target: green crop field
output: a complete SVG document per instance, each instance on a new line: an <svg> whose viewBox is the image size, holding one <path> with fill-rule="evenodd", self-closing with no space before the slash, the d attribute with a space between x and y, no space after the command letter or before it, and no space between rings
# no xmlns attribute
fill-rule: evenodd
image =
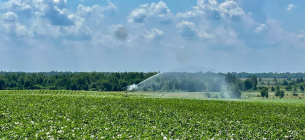
<svg viewBox="0 0 305 140"><path fill-rule="evenodd" d="M22 90L18 91L0 91L0 139L90 139L142 139L146 138L151 139L217 139L221 138L250 139L290 139L305 139L305 105L302 100L273 99L245 100L208 100L152 97L144 95L134 94L125 97L125 93L121 92L101 92L67 91L29 90Z"/></svg>

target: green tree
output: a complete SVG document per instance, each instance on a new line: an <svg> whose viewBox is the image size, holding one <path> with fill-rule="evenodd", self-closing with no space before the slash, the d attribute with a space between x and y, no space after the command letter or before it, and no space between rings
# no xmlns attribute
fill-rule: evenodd
<svg viewBox="0 0 305 140"><path fill-rule="evenodd" d="M288 85L285 87L286 91L290 91L292 89L291 85Z"/></svg>
<svg viewBox="0 0 305 140"><path fill-rule="evenodd" d="M296 87L294 87L293 94L293 96L298 96Z"/></svg>
<svg viewBox="0 0 305 140"><path fill-rule="evenodd" d="M263 82L262 81L262 78L259 78L259 83Z"/></svg>
<svg viewBox="0 0 305 140"><path fill-rule="evenodd" d="M300 89L303 93L304 92L304 88L303 85L300 85Z"/></svg>
<svg viewBox="0 0 305 140"><path fill-rule="evenodd" d="M278 90L280 90L280 87L278 86L275 88Z"/></svg>
<svg viewBox="0 0 305 140"><path fill-rule="evenodd" d="M289 84L288 83L284 78L282 86L283 84L284 86Z"/></svg>
<svg viewBox="0 0 305 140"><path fill-rule="evenodd" d="M275 96L279 96L280 98L284 97L285 94L283 90L277 90L275 94Z"/></svg>
<svg viewBox="0 0 305 140"><path fill-rule="evenodd" d="M264 87L263 87L260 92L261 96L262 97L264 97L269 96L267 95L268 93L268 88ZM267 98L268 98L269 97L267 97Z"/></svg>
<svg viewBox="0 0 305 140"><path fill-rule="evenodd" d="M5 80L1 78L0 81L0 90L3 90L5 87Z"/></svg>
<svg viewBox="0 0 305 140"><path fill-rule="evenodd" d="M257 82L258 84L257 77L256 76L252 76L250 80L252 85L253 90L257 90Z"/></svg>
<svg viewBox="0 0 305 140"><path fill-rule="evenodd" d="M271 91L275 91L275 89L272 85L271 90Z"/></svg>
<svg viewBox="0 0 305 140"><path fill-rule="evenodd" d="M298 77L295 82L298 83L302 82L301 81Z"/></svg>
<svg viewBox="0 0 305 140"><path fill-rule="evenodd" d="M244 82L244 84L245 90L249 90L252 89L252 85L250 79L246 79Z"/></svg>
<svg viewBox="0 0 305 140"><path fill-rule="evenodd" d="M265 92L265 97L268 98L269 96L268 89L266 93Z"/></svg>

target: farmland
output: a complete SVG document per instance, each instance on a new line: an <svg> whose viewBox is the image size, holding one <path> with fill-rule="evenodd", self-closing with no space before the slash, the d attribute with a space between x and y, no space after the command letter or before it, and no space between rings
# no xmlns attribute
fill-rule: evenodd
<svg viewBox="0 0 305 140"><path fill-rule="evenodd" d="M99 92L56 90L20 90L16 91L10 90L2 90L0 94L0 139L30 139L34 138L55 139L107 139L111 138L128 139L148 138L153 139L193 139L197 138L210 139L227 138L264 139L262 138L272 139L277 138L282 139L287 138L300 139L304 139L305 133L305 105L302 100L290 99L279 99L225 100L207 100L154 97L139 93L130 93L126 98L124 92Z"/></svg>

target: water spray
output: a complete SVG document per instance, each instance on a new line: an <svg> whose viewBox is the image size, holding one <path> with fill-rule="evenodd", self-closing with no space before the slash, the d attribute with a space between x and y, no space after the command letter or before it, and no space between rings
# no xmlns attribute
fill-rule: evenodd
<svg viewBox="0 0 305 140"><path fill-rule="evenodd" d="M163 73L159 73L148 78L144 80L138 84L134 84L127 86L127 90L126 95L127 97L127 93L133 91L137 90L139 85L140 85L145 82L161 74L165 73L164 71Z"/></svg>
<svg viewBox="0 0 305 140"><path fill-rule="evenodd" d="M127 86L126 97L127 97L128 92L137 91L142 91L157 92L162 93L163 97L165 92L168 93L167 96L185 96L199 98L206 98L208 94L212 94L212 96L207 98L234 98L231 93L227 88L231 87L227 83L224 76L213 72L209 69L196 67L187 67L185 68L179 68L172 70L156 74L148 78L137 84L134 84ZM190 92L195 93L190 95Z"/></svg>

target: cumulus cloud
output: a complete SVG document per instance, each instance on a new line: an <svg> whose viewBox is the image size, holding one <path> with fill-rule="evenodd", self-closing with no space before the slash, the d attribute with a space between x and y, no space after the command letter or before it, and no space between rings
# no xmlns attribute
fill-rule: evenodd
<svg viewBox="0 0 305 140"><path fill-rule="evenodd" d="M189 12L181 13L177 13L177 15L176 16L180 18L190 18L198 16L192 11L187 11Z"/></svg>
<svg viewBox="0 0 305 140"><path fill-rule="evenodd" d="M181 36L185 38L186 39L197 39L198 35L197 37L197 30L195 24L193 22L185 21L183 20L182 22L177 24L176 26L179 30L181 34Z"/></svg>
<svg viewBox="0 0 305 140"><path fill-rule="evenodd" d="M17 20L18 18L18 16L13 12L7 12L2 15L2 19L5 21L13 22Z"/></svg>
<svg viewBox="0 0 305 140"><path fill-rule="evenodd" d="M160 1L159 3L154 3L141 5L140 7L133 10L130 14L128 18L128 21L131 22L141 23L146 22L147 18L150 17L156 17L161 20L161 23L166 23L170 22L171 15L172 15L169 8L168 8L164 2Z"/></svg>
<svg viewBox="0 0 305 140"><path fill-rule="evenodd" d="M259 40L262 42L266 42L267 45L264 46L273 46L287 48L292 49L296 48L301 49L305 49L304 45L303 44L305 43L304 32L300 31L300 33L297 33L289 32L283 29L279 21L272 19L267 19L265 24L261 24L255 31L256 31L263 34L259 34L265 38L266 39Z"/></svg>
<svg viewBox="0 0 305 140"><path fill-rule="evenodd" d="M261 24L261 25L257 27L254 31L255 33L259 33L263 32L263 31L268 29L267 25L265 24Z"/></svg>
<svg viewBox="0 0 305 140"><path fill-rule="evenodd" d="M132 11L129 17L128 21L131 22L141 23L145 22L147 15L146 15L147 13L145 9L136 9Z"/></svg>
<svg viewBox="0 0 305 140"><path fill-rule="evenodd" d="M163 38L164 32L156 28L154 28L150 31L146 31L144 35L143 35L146 39L153 40L158 40L162 38Z"/></svg>
<svg viewBox="0 0 305 140"><path fill-rule="evenodd" d="M124 26L120 25L118 25L114 33L115 37L120 40L125 41L128 39L129 35L128 31L126 30Z"/></svg>
<svg viewBox="0 0 305 140"><path fill-rule="evenodd" d="M220 14L219 3L215 0L198 0L197 3L198 6L194 7L196 13L199 14L204 14L207 19L212 19L216 20L220 19Z"/></svg>
<svg viewBox="0 0 305 140"><path fill-rule="evenodd" d="M240 8L236 2L229 0L219 4L216 0L198 0L197 2L197 6L194 6L192 10L184 13L177 13L177 17L182 18L202 17L211 20L219 20L222 18L228 18L233 20L234 21L239 21L241 20L241 16L245 14L245 13L242 8Z"/></svg>
<svg viewBox="0 0 305 140"><path fill-rule="evenodd" d="M17 0L11 0L7 1L1 4L1 3L0 1L1 10L10 11L15 11L15 13L26 14L24 15L30 16L32 13L32 8L31 3L32 3L31 1Z"/></svg>
<svg viewBox="0 0 305 140"><path fill-rule="evenodd" d="M94 18L95 20L99 20L104 18L104 14L106 11L110 11L112 12L117 10L117 8L112 2L108 1L108 5L106 6L101 6L96 4L91 7L90 6L86 6L81 4L78 5L77 10L77 15L81 16L79 17L88 18Z"/></svg>
<svg viewBox="0 0 305 140"><path fill-rule="evenodd" d="M244 14L244 13L243 9L238 6L236 2L232 1L226 1L220 4L220 10L223 15L224 16L230 18L235 21L237 21L241 20L240 17L240 16Z"/></svg>
<svg viewBox="0 0 305 140"><path fill-rule="evenodd" d="M219 3L215 0L197 0L197 6L194 6L191 11L188 11L184 13L177 13L177 17L182 18L188 18L199 17L203 17L207 19L214 20L219 20L221 17L220 9L219 7Z"/></svg>
<svg viewBox="0 0 305 140"><path fill-rule="evenodd" d="M289 11L290 11L295 8L296 8L296 6L292 4L289 4L286 9Z"/></svg>
<svg viewBox="0 0 305 140"><path fill-rule="evenodd" d="M183 21L177 24L176 26L178 29L182 37L186 39L192 40L201 38L202 39L208 39L212 38L212 35L211 35L207 33L203 30L198 29L194 23L192 22L183 20Z"/></svg>
<svg viewBox="0 0 305 140"><path fill-rule="evenodd" d="M4 24L0 25L0 30L7 35L11 36L12 37L16 37L18 38L25 37L29 34L28 33L26 26L23 25L19 23L10 23L8 24Z"/></svg>
<svg viewBox="0 0 305 140"><path fill-rule="evenodd" d="M67 9L67 0L10 0L5 2L0 2L0 8L1 6L0 15L0 30L3 34L11 36L22 37L29 36L27 37L44 38L48 38L49 40L57 38L61 38L63 40L73 40L78 41L87 40L91 40L94 35L100 34L99 32L104 29L107 30L107 26L103 22L105 14L112 14L118 9L112 2L108 1L108 5L102 6L96 4L92 6L87 6L79 4L75 13L72 9L71 11ZM109 17L111 15L106 15Z"/></svg>
<svg viewBox="0 0 305 140"><path fill-rule="evenodd" d="M39 15L44 18L50 21L53 25L66 26L71 26L75 24L75 22L70 15L70 12L65 8L66 6L67 1L65 0L47 0L43 1L39 0L34 0L35 2L35 7L40 10L38 11L40 12Z"/></svg>

